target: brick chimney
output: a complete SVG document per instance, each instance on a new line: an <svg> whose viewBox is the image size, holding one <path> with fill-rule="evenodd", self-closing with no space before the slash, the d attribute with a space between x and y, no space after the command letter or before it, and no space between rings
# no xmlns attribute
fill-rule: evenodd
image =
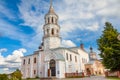
<svg viewBox="0 0 120 80"><path fill-rule="evenodd" d="M82 43L81 42L80 47L83 51L84 49L84 44Z"/></svg>

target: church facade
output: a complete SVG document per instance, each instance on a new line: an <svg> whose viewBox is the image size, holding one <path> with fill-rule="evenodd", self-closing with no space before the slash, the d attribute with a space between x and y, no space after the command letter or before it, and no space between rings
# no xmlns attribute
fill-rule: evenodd
<svg viewBox="0 0 120 80"><path fill-rule="evenodd" d="M78 73L85 72L85 63L86 65L89 61L89 57L88 53L84 50L84 47L82 43L80 46L81 47L75 47L69 48L61 47L60 27L58 23L58 15L56 14L52 5L51 4L48 12L45 16L45 23L43 27L44 34L43 37L43 41L40 46L38 50L34 52L34 54L22 57L21 70L23 77L23 78L27 78L44 77L50 77L63 78L67 77L64 75L67 73Z"/></svg>

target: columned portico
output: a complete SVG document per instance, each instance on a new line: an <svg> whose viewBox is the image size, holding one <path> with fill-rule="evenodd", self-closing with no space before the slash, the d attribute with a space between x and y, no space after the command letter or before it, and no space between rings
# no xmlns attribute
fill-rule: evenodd
<svg viewBox="0 0 120 80"><path fill-rule="evenodd" d="M65 63L64 58L60 53L56 53L50 50L49 49L49 53L47 53L47 55L45 57L45 77L56 77L57 78L64 77L64 72L65 71L64 64ZM59 73L63 73L63 74L61 74ZM62 67L61 68L61 66L62 66Z"/></svg>

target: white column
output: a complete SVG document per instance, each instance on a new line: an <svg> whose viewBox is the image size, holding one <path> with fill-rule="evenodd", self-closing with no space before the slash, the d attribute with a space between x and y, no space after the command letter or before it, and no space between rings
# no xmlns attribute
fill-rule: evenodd
<svg viewBox="0 0 120 80"><path fill-rule="evenodd" d="M31 64L30 72L30 76L32 79L33 75L32 77L33 71L33 57L30 57L30 66Z"/></svg>
<svg viewBox="0 0 120 80"><path fill-rule="evenodd" d="M45 62L45 77L48 77L48 72L49 66L49 62Z"/></svg>
<svg viewBox="0 0 120 80"><path fill-rule="evenodd" d="M56 61L56 77L59 78L60 78L60 69L59 66L60 68L59 62L60 61Z"/></svg>

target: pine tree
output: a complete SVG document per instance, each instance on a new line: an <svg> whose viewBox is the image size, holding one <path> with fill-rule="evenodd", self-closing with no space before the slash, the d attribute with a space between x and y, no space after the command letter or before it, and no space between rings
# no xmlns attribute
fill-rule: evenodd
<svg viewBox="0 0 120 80"><path fill-rule="evenodd" d="M97 39L98 48L100 51L101 52L100 55L103 60L102 62L106 69L110 69L112 71L118 71L119 70L120 72L120 42L117 38L118 34L119 34L116 28L115 30L111 23L107 22L106 21L103 33L100 37L101 38Z"/></svg>

